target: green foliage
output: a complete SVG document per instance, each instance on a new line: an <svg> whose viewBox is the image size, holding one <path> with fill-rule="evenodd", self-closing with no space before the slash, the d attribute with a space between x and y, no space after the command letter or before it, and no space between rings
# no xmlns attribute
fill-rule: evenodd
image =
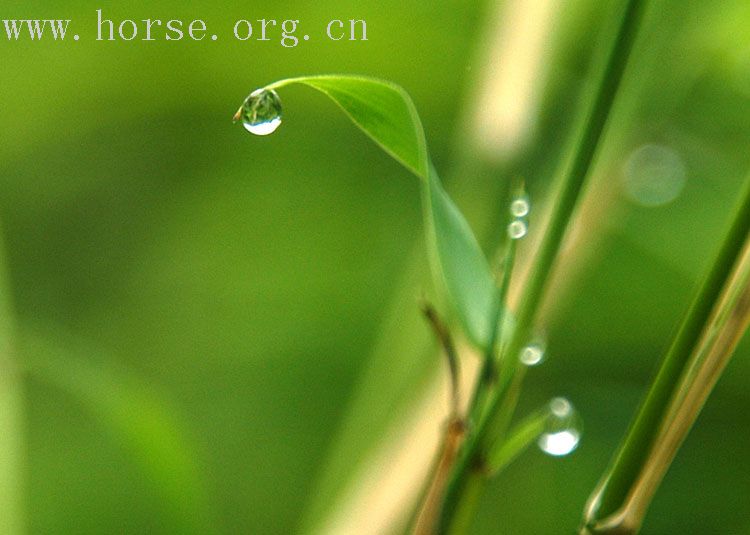
<svg viewBox="0 0 750 535"><path fill-rule="evenodd" d="M195 454L181 420L173 407L153 386L145 384L128 371L105 361L94 363L91 358L96 352L89 349L76 348L57 337L39 330L24 331L19 335L20 348L25 375L30 379L50 385L75 402L117 443L123 446L157 496L165 517L183 533L212 533L213 528L210 522L204 486Z"/></svg>
<svg viewBox="0 0 750 535"><path fill-rule="evenodd" d="M497 291L485 257L464 217L444 190L437 173L430 162L422 125L411 99L405 91L394 84L370 78L341 75L329 75L287 79L268 85L265 89L276 89L295 83L305 84L322 92L340 106L353 122L387 152L423 180L423 201L426 227L437 272L469 338L483 349L487 347L496 327L491 325L497 301Z"/></svg>
<svg viewBox="0 0 750 535"><path fill-rule="evenodd" d="M503 469L518 456L532 443L536 441L545 428L546 423L550 416L547 408L536 411L525 418L514 427L508 434L507 438L498 441L489 451L487 457L487 467L491 474L496 474Z"/></svg>
<svg viewBox="0 0 750 535"><path fill-rule="evenodd" d="M187 418L184 440L202 452L203 470L220 532L292 533L312 499L322 503L316 520L341 507L340 497L436 372L434 348L415 306L419 288L427 286L415 181L370 179L373 174L394 176L394 166L374 151L362 151L362 136L347 135L316 92L301 92L287 110L300 128L283 129L273 140L252 139L229 127L225 111L250 79L266 80L301 72L364 71L400 81L418 103L442 179L487 252L494 248L506 200L503 185L516 175L526 176L537 210L531 219L532 239L551 191L549 177L566 149L560 141L570 133L593 55L605 50L601 22L614 4L586 0L563 6L543 50L549 61L531 90L541 106L530 114L537 126L511 159L474 150L475 85L488 74L508 74L503 62L482 65L487 36L498 26L484 2L422 4L391 1L362 3L362 14L373 28L388 29L388 38L352 44L312 40L290 53L268 43L206 42L185 44L140 42L101 44L88 31L92 10L83 3L59 3L82 36L77 43L0 43L0 56L10 77L3 86L3 141L0 145L0 200L10 280L5 289L19 314L1 324L49 324L86 344L74 362L108 355L149 394L166 395ZM488 488L472 527L476 533L571 533L586 497L625 428L670 331L686 307L692 284L705 272L727 226L747 163L748 85L745 31L750 11L747 1L672 0L655 2L596 166L590 205L603 208L581 227L592 246L569 249L574 256L556 276L554 301L544 315L551 357L534 370L518 406L525 414L558 392L570 396L585 416L587 433L578 453L558 463L530 450ZM0 403L14 413L0 432L0 450L20 452L18 467L1 461L3 473L32 473L25 489L30 530L41 533L148 532L169 500L142 481L148 470L119 451L129 440L52 382L2 373ZM746 344L726 373L659 494L643 533L749 531L747 427L742 425L750 377ZM645 143L669 147L686 165L686 187L674 203L658 208L641 207L624 193L622 170L630 154ZM209 26L226 26L229 17L250 17L254 11L218 12L205 2L187 4L166 0L162 12L186 19L210 13ZM297 5L305 25L328 20L339 4L327 1ZM288 5L262 5L264 18L289 16ZM141 17L125 6L105 8L113 19ZM180 519L159 526L168 534L183 529ZM70 348L64 345L51 356L67 358ZM142 16L161 16L141 2ZM56 16L42 12L7 16Z"/></svg>
<svg viewBox="0 0 750 535"><path fill-rule="evenodd" d="M627 0L592 97L592 105L584 120L552 205L550 220L522 296L518 320L503 351L504 371L497 385L492 384L494 353L501 307L513 262L506 263L502 291L498 290L475 238L463 216L445 192L429 158L421 122L410 98L401 88L379 80L338 75L288 79L269 85L265 89L276 89L294 83L306 84L326 94L369 136L387 152L423 180L423 202L429 242L448 295L469 337L485 351L487 356L473 395L469 413L475 420L470 425L467 439L450 474L438 526L440 533L466 530L471 518L471 510L481 488L481 475L475 471L488 457L492 473L498 471L520 452L540 430L544 418L534 415L507 439L505 433L519 396L523 372L516 363L516 358L529 336L563 240L591 169L641 21L645 0ZM747 234L745 209L740 209L738 219L712 272L675 341L643 410L610 473L606 475L602 503L605 514L621 503L651 444L656 438L672 392L676 391L682 370L736 261Z"/></svg>
<svg viewBox="0 0 750 535"><path fill-rule="evenodd" d="M307 85L323 93L336 103L352 121L388 153L422 179L427 180L429 169L429 159L422 125L412 101L406 92L395 84L372 78L341 75L324 75L286 79L269 85L266 89L274 89L296 83Z"/></svg>

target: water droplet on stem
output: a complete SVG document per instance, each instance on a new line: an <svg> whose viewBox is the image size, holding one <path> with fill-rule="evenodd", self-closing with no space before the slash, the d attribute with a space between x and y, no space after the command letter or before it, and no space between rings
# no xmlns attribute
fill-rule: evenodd
<svg viewBox="0 0 750 535"><path fill-rule="evenodd" d="M549 415L545 431L538 439L538 445L543 452L553 456L565 456L575 450L580 441L582 427L580 418L573 406L566 398L556 397L549 402Z"/></svg>
<svg viewBox="0 0 750 535"><path fill-rule="evenodd" d="M527 216L530 212L530 202L527 196L523 195L516 198L511 201L510 208L510 212L512 216L518 218Z"/></svg>
<svg viewBox="0 0 750 535"><path fill-rule="evenodd" d="M522 349L519 355L519 359L522 364L526 366L536 366L544 361L546 350L546 342L543 337L539 336L531 341L524 347Z"/></svg>
<svg viewBox="0 0 750 535"><path fill-rule="evenodd" d="M508 235L511 239L515 240L523 238L527 234L528 228L526 222L520 219L516 219L508 225Z"/></svg>
<svg viewBox="0 0 750 535"><path fill-rule="evenodd" d="M247 97L234 117L235 121L241 120L244 128L249 132L255 135L263 136L271 134L276 131L282 121L282 106L281 101L278 95L274 90L262 88L253 92Z"/></svg>

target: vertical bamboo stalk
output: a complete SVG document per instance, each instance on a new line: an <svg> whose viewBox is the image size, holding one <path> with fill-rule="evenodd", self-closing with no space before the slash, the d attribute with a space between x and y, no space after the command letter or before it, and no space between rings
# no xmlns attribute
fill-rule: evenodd
<svg viewBox="0 0 750 535"><path fill-rule="evenodd" d="M635 486L644 473L649 458L663 436L661 431L675 412L673 402L687 386L683 380L689 372L693 356L700 350L702 338L706 333L727 286L741 259L750 229L750 179L748 179L728 232L708 273L693 300L672 343L663 359L662 364L635 418L612 463L590 497L584 513L584 533L626 533L636 531L637 527L622 531L622 513ZM723 343L727 349L739 341L731 338Z"/></svg>
<svg viewBox="0 0 750 535"><path fill-rule="evenodd" d="M552 271L567 231L589 175L615 100L645 10L646 0L626 0L601 71L598 75L591 105L587 112L573 147L571 158L565 167L552 205L550 218L521 295L516 326L502 356L512 363L528 339L546 292ZM497 415L509 412L504 407L509 386L522 380L514 374L501 383L491 395L486 416L466 442L462 452L463 456L448 487L441 517L441 532L466 532L467 526L456 522L455 516L473 506L464 503L467 499L475 503L480 493L466 491L474 487L479 476L475 468L482 465L481 458L484 443L488 438L487 430L495 428Z"/></svg>

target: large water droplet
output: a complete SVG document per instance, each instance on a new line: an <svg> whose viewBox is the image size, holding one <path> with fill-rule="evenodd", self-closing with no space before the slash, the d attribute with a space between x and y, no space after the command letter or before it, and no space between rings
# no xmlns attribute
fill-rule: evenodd
<svg viewBox="0 0 750 535"><path fill-rule="evenodd" d="M525 196L520 196L512 200L510 206L510 211L511 215L517 218L524 217L528 215L530 211L530 202L528 197L524 195Z"/></svg>
<svg viewBox="0 0 750 535"><path fill-rule="evenodd" d="M520 362L526 366L534 366L542 363L545 357L546 345L545 337L539 336L535 338L524 347L522 349L519 355Z"/></svg>
<svg viewBox="0 0 750 535"><path fill-rule="evenodd" d="M686 169L682 159L678 153L666 146L651 144L646 144L633 151L628 158L624 167L624 182L625 190L629 198L636 203L648 207L656 207L665 205L675 200L683 190L686 179Z"/></svg>
<svg viewBox="0 0 750 535"><path fill-rule="evenodd" d="M282 105L279 96L274 90L262 88L250 94L245 100L243 104L234 117L235 121L241 120L244 128L249 132L255 135L264 136L273 133L281 124Z"/></svg>
<svg viewBox="0 0 750 535"><path fill-rule="evenodd" d="M528 228L526 222L520 219L516 219L508 225L508 235L511 239L515 240L523 238L527 234Z"/></svg>
<svg viewBox="0 0 750 535"><path fill-rule="evenodd" d="M581 432L581 420L573 406L566 398L556 397L549 402L549 415L545 431L538 439L538 444L541 450L552 456L565 456L574 451L580 442Z"/></svg>

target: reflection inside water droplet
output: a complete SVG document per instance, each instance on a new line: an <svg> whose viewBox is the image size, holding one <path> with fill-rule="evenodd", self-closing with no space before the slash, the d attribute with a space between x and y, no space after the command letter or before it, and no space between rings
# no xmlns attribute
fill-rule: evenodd
<svg viewBox="0 0 750 535"><path fill-rule="evenodd" d="M526 366L534 366L542 363L545 357L546 343L542 337L538 337L525 346L520 352L519 357L520 362Z"/></svg>
<svg viewBox="0 0 750 535"><path fill-rule="evenodd" d="M577 446L580 439L579 433L575 430L566 430L555 433L545 433L539 440L539 447L546 453L553 456L565 456L572 452Z"/></svg>
<svg viewBox="0 0 750 535"><path fill-rule="evenodd" d="M510 211L511 215L517 218L524 217L528 215L530 211L530 203L528 197L524 196L513 199L510 205Z"/></svg>
<svg viewBox="0 0 750 535"><path fill-rule="evenodd" d="M581 423L580 418L571 403L566 398L558 397L551 400L549 404L549 415L545 431L538 439L538 444L541 450L552 456L564 456L574 451L580 442L581 432Z"/></svg>
<svg viewBox="0 0 750 535"><path fill-rule="evenodd" d="M264 136L273 133L281 124L282 105L279 96L274 90L261 88L250 94L245 100L242 106L235 116L234 121L241 120L244 128L249 132L255 135Z"/></svg>
<svg viewBox="0 0 750 535"><path fill-rule="evenodd" d="M627 196L636 203L648 207L655 207L667 204L675 200L681 193L685 184L686 170L682 159L678 153L668 147L654 144L646 144L633 151L627 159L624 168L624 185Z"/></svg>
<svg viewBox="0 0 750 535"><path fill-rule="evenodd" d="M523 238L527 233L528 229L527 224L522 220L518 219L511 222L508 226L508 234L510 238L515 240Z"/></svg>
<svg viewBox="0 0 750 535"><path fill-rule="evenodd" d="M572 404L565 398L560 397L556 397L551 400L549 404L549 408L550 412L554 417L561 418L565 418L571 416L574 412Z"/></svg>

